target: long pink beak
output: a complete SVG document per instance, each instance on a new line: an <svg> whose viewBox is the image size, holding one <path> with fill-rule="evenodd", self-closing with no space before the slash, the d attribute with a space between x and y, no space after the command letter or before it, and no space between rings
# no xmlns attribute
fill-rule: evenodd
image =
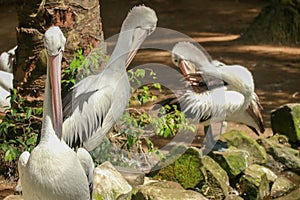
<svg viewBox="0 0 300 200"><path fill-rule="evenodd" d="M180 60L179 65L180 68L184 76L188 75L189 73L187 64L185 60Z"/></svg>
<svg viewBox="0 0 300 200"><path fill-rule="evenodd" d="M62 53L61 51L58 55L54 56L48 56L48 58L50 62L50 80L52 92L52 101L53 121L53 126L58 138L62 138L62 110L61 89L61 69Z"/></svg>

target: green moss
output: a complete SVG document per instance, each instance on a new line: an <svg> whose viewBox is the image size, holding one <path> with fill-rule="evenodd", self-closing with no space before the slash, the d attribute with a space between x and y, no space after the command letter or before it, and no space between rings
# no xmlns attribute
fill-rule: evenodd
<svg viewBox="0 0 300 200"><path fill-rule="evenodd" d="M296 137L297 141L300 141L300 106L295 106L294 108L293 106L292 114L295 126Z"/></svg>
<svg viewBox="0 0 300 200"><path fill-rule="evenodd" d="M174 181L179 183L185 188L193 188L198 185L201 180L203 180L203 177L200 170L201 164L201 162L199 156L195 151L189 150L182 155L174 162L167 166L163 168L153 177L154 179L165 180Z"/></svg>
<svg viewBox="0 0 300 200"><path fill-rule="evenodd" d="M220 140L227 142L228 146L233 146L239 149L243 150L248 151L250 156L249 159L250 163L255 163L262 164L267 162L267 154L264 148L261 146L245 132L236 130L233 130L229 132L224 134L220 135Z"/></svg>

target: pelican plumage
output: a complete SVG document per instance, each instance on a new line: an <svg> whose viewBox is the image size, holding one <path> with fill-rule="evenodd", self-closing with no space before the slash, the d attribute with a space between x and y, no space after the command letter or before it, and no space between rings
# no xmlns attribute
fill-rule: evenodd
<svg viewBox="0 0 300 200"><path fill-rule="evenodd" d="M88 76L76 84L68 95L63 100L64 123L63 124L64 140L71 146L76 146L83 143L83 147L90 151L97 147L105 135L120 117L127 105L130 95L130 84L127 75L126 68L133 58L143 41L155 30L157 22L157 18L155 13L152 9L145 6L135 6L128 14L122 25L118 40L113 52L105 69L98 74Z"/></svg>
<svg viewBox="0 0 300 200"><path fill-rule="evenodd" d="M0 69L0 111L4 111L5 106L6 107L10 107L10 101L9 97L10 93L10 89L13 89L13 74L5 71L1 71Z"/></svg>
<svg viewBox="0 0 300 200"><path fill-rule="evenodd" d="M262 133L264 132L264 128L262 114L261 115L262 108L255 90L253 78L251 72L246 68L240 65L227 65L216 60L212 60L208 54L203 50L188 42L179 42L174 47L172 51L172 61L178 66L189 81L189 83L195 86L199 85L199 81L197 84L197 76L203 76L205 80L206 74L224 82L208 91L198 93L193 90L187 90L181 97L184 107L184 111L193 114L197 120L201 122L205 125L209 125L211 121L218 122L222 122L223 120L242 123L250 127L255 133L259 134L258 131Z"/></svg>
<svg viewBox="0 0 300 200"><path fill-rule="evenodd" d="M39 143L33 150L31 154L26 151L21 154L18 164L19 175L21 180L22 190L24 200L72 200L76 199L81 200L86 200L91 199L90 189L92 181L92 176L94 165L89 153L84 149L80 148L76 154L62 139L62 121L61 86L61 64L62 54L66 40L58 26L53 26L48 29L45 34L44 41L48 56L47 69L47 74L45 90L45 97L43 107L43 121L41 133L41 138Z"/></svg>
<svg viewBox="0 0 300 200"><path fill-rule="evenodd" d="M6 52L2 52L0 56L0 69L1 71L5 71L11 73L13 72L13 68L16 58L16 52L17 46L14 47L8 51Z"/></svg>

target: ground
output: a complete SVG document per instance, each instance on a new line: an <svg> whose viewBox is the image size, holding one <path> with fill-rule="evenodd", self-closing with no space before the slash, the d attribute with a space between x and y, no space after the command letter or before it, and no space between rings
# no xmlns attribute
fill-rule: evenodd
<svg viewBox="0 0 300 200"><path fill-rule="evenodd" d="M251 0L181 0L177 1L157 0L142 2L156 10L159 21L157 26L161 27L171 29L181 32L191 37L202 45L212 57L228 64L239 64L247 67L253 74L256 86L256 91L264 108L263 114L266 126L266 132L262 137L273 134L270 128L270 114L272 110L286 103L294 103L300 101L300 78L299 61L300 47L270 46L272 45L259 46L255 44L249 45L244 45L243 42L238 40L239 36L243 33L267 1ZM123 6L118 6L116 1L102 1L101 7L102 13L104 34L106 38L118 33L120 29L120 25L130 7L131 7L139 1L132 1ZM158 52L142 51L135 58L134 63L146 63L155 62L164 63L171 66L171 61L169 52L156 51ZM14 185L3 180L0 183L0 199L5 195L11 193ZM229 123L228 129L240 129L244 130L254 137L256 136L246 126ZM7 45L5 49L2 45L0 51L7 50L12 47L11 40L2 42ZM16 18L10 9L6 9L10 18ZM11 27L11 23L4 22L2 16L0 23ZM8 36L6 32L0 30L0 34L2 38ZM12 29L8 38L16 31ZM1 5L0 10L5 9Z"/></svg>

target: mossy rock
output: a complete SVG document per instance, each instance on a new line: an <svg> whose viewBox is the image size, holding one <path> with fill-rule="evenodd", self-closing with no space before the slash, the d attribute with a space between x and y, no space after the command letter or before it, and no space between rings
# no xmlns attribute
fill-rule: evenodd
<svg viewBox="0 0 300 200"><path fill-rule="evenodd" d="M254 168L248 168L244 171L244 175L240 178L241 196L246 200L258 200L263 199L269 196L270 194L270 189L269 184L266 173L263 172Z"/></svg>
<svg viewBox="0 0 300 200"><path fill-rule="evenodd" d="M215 199L222 199L228 194L229 182L229 178L227 174L218 163L208 156L201 156L201 151L196 148L192 147L187 149L185 153L180 156L177 160L167 166L152 172L148 175L158 180L163 180L174 181L180 183L185 189L189 188L193 188L198 190L206 196L211 197Z"/></svg>
<svg viewBox="0 0 300 200"><path fill-rule="evenodd" d="M282 134L287 136L290 142L295 143L300 143L300 106L299 102L298 104L294 103L296 104L287 104L282 106L277 109L272 111L271 116L271 126L274 134L277 133Z"/></svg>
<svg viewBox="0 0 300 200"><path fill-rule="evenodd" d="M223 152L215 151L212 152L208 155L211 157L227 172L230 178L233 178L238 175L244 170L248 167L249 163L249 152L248 152L244 150L240 150L234 147L230 147L230 148Z"/></svg>
<svg viewBox="0 0 300 200"><path fill-rule="evenodd" d="M204 196L199 193L195 191L190 190L186 190L179 184L175 182L167 181L156 181L140 186L139 186L132 191L130 197L131 200L171 200L175 199L182 200L208 200Z"/></svg>
<svg viewBox="0 0 300 200"><path fill-rule="evenodd" d="M205 182L200 183L198 186L203 194L210 199L223 199L228 195L229 187L230 189L229 182L229 178L227 174L223 168L209 156L203 156L201 161L202 165L201 170L205 178Z"/></svg>
<svg viewBox="0 0 300 200"><path fill-rule="evenodd" d="M272 186L271 190L271 194L272 198L276 198L282 196L295 189L296 185L291 181L287 178L283 176L279 176L276 180Z"/></svg>
<svg viewBox="0 0 300 200"><path fill-rule="evenodd" d="M286 169L290 169L290 170L300 174L300 159L299 150L294 149L284 144L279 143L278 140L272 138L272 137L270 138L262 138L258 140L258 141L267 151L274 159L276 161L281 163L283 168L282 170Z"/></svg>
<svg viewBox="0 0 300 200"><path fill-rule="evenodd" d="M170 163L170 159L161 162L164 167L167 161L168 165L159 170L154 171L149 174L151 176L155 179L160 180L165 180L174 181L179 183L185 188L195 188L204 178L200 170L201 164L200 156L199 155L199 151L195 148L189 148L188 150L177 159L174 162ZM155 169L159 168L156 165Z"/></svg>
<svg viewBox="0 0 300 200"><path fill-rule="evenodd" d="M249 163L251 164L255 163L259 164L263 164L267 162L267 154L264 148L261 146L252 138L246 133L242 131L234 130L231 131L220 135L220 140L224 142L227 142L228 146L233 146L241 150L245 150L245 151L249 152Z"/></svg>

